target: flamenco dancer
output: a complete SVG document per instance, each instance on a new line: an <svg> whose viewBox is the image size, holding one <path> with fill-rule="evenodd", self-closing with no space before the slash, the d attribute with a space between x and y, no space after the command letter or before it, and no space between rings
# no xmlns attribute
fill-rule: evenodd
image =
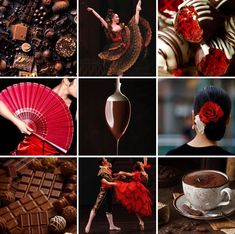
<svg viewBox="0 0 235 234"><path fill-rule="evenodd" d="M120 23L119 15L110 8L107 13L106 19L104 19L92 8L88 7L86 11L92 12L96 18L100 21L105 30L104 29L109 44L107 49L97 55L103 60L111 62L108 70L107 75L114 75L121 76L135 64L142 50L146 49L150 43L151 39L152 32L148 21L141 17L140 18L141 4L141 0L139 0L136 6L135 14L129 22L126 27L124 23Z"/></svg>
<svg viewBox="0 0 235 234"><path fill-rule="evenodd" d="M113 176L112 175L112 169L111 171L112 164L105 158L103 158L99 161L100 165L100 169L98 173L98 177L99 176L101 180L101 184L100 191L98 195L95 203L92 209L91 208L89 219L87 224L85 228L85 233L89 233L90 231L91 226L95 216L99 208L104 201L107 203L107 207L106 216L108 220L109 226L109 230L112 231L118 231L122 230L118 227L114 225L112 211L113 187L115 185Z"/></svg>
<svg viewBox="0 0 235 234"><path fill-rule="evenodd" d="M46 142L40 139L36 136L32 134L32 129L28 127L25 123L17 118L16 119L11 116L10 118L6 116L2 117L14 119L11 121L16 124L16 126L20 129L22 133L24 133L29 134L24 137L24 139L18 144L17 149L10 153L13 155L58 155L62 153L58 150L58 149ZM77 80L75 79L70 79L64 78L61 82L52 89L60 98L62 98L66 105L67 105L69 109L72 103L72 97L76 98L77 96ZM6 111L8 108L4 110ZM1 100L0 103L2 103Z"/></svg>
<svg viewBox="0 0 235 234"><path fill-rule="evenodd" d="M172 150L167 153L169 155L230 155L231 153L225 150L217 145L217 141L221 140L225 134L226 128L230 118L231 112L231 100L227 93L223 89L212 86L208 86L198 93L196 97L195 96L194 107L192 113L193 124L192 127L196 132L196 136L192 140L185 144L177 148Z"/></svg>
<svg viewBox="0 0 235 234"><path fill-rule="evenodd" d="M125 182L117 180L115 182L115 192L117 200L121 202L127 209L130 213L135 213L139 221L139 226L141 231L145 230L144 224L143 217L152 216L152 202L149 190L145 186L148 181L148 175L145 170L145 168L150 168L150 165L147 164L147 158L144 158L144 163L139 161L134 165L133 172L127 172L121 171L116 175L130 177L132 181L128 182Z"/></svg>

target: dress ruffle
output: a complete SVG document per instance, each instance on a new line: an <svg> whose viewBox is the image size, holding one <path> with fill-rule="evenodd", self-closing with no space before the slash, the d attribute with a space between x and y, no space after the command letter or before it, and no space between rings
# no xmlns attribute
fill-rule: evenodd
<svg viewBox="0 0 235 234"><path fill-rule="evenodd" d="M149 191L142 183L138 181L124 182L120 181L116 181L117 185L115 187L115 192L117 200L121 202L128 210L130 212L135 213L141 216L151 216L152 214L152 208L151 210L152 203L151 196Z"/></svg>
<svg viewBox="0 0 235 234"><path fill-rule="evenodd" d="M56 148L52 146L33 135L29 135L31 136L25 136L24 140L23 141L19 143L16 150L11 154L13 155L58 155L59 153Z"/></svg>

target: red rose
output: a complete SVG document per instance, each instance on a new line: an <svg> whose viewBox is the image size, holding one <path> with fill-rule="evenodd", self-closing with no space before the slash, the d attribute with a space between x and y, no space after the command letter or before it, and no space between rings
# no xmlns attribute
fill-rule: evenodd
<svg viewBox="0 0 235 234"><path fill-rule="evenodd" d="M210 122L214 122L214 123L218 122L218 121L224 114L224 113L221 107L217 104L211 101L208 101L202 106L199 112L199 116L201 121L206 124Z"/></svg>

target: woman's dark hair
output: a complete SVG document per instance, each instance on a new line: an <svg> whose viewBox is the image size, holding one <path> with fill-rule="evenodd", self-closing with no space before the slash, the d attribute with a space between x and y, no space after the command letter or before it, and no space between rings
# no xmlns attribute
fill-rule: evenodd
<svg viewBox="0 0 235 234"><path fill-rule="evenodd" d="M109 24L110 23L111 24L112 23L112 19L115 14L113 10L112 9L108 9L106 18L106 22Z"/></svg>
<svg viewBox="0 0 235 234"><path fill-rule="evenodd" d="M210 122L206 124L204 132L206 136L209 140L216 141L220 140L224 135L225 134L226 126L228 120L230 116L231 110L231 100L227 93L221 88L218 88L214 86L208 86L198 93L196 97L195 96L194 107L194 113L196 116L199 112L201 108L206 102L211 101L219 105L222 109L224 113L224 114L216 123L212 122Z"/></svg>
<svg viewBox="0 0 235 234"><path fill-rule="evenodd" d="M141 171L141 168L139 163L137 162L136 162L133 167L133 171Z"/></svg>

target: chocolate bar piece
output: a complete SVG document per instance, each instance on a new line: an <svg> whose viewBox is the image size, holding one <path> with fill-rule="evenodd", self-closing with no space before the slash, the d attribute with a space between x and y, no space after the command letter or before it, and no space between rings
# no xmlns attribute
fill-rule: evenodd
<svg viewBox="0 0 235 234"><path fill-rule="evenodd" d="M4 167L8 170L8 174L12 177L13 177L13 178L17 176L17 174L26 169L28 165L32 162L33 159L25 158L21 158L23 159L13 159L9 160L3 164L3 168Z"/></svg>
<svg viewBox="0 0 235 234"><path fill-rule="evenodd" d="M12 203L5 207L1 208L0 209L0 217L4 218L6 220L8 229L9 229L10 234L15 234L18 229L18 224L19 224L17 219L20 215L25 214L32 212L48 211L48 214L49 218L53 216L53 206L51 202L49 201L47 197L42 191L38 190L38 191L24 197L17 201Z"/></svg>
<svg viewBox="0 0 235 234"><path fill-rule="evenodd" d="M22 214L20 215L19 220L20 226L23 232L23 233L28 234L48 234L48 230L47 226L49 222L48 213L45 211L41 212L38 212Z"/></svg>
<svg viewBox="0 0 235 234"><path fill-rule="evenodd" d="M12 25L11 28L13 40L18 40L25 41L26 39L28 29L26 25L22 24L15 24L17 25Z"/></svg>
<svg viewBox="0 0 235 234"><path fill-rule="evenodd" d="M22 70L30 72L32 71L34 61L34 57L33 56L29 56L23 53L17 53L15 56L14 60L13 67L18 69L21 70Z"/></svg>
<svg viewBox="0 0 235 234"><path fill-rule="evenodd" d="M0 193L2 192L9 191L11 187L12 179L11 177L1 176L0 179Z"/></svg>
<svg viewBox="0 0 235 234"><path fill-rule="evenodd" d="M63 178L58 175L56 175L51 173L47 173L40 171L35 171L27 169L22 172L21 173L22 177L17 188L17 191L15 195L16 198L21 198L25 196L38 190L39 190L43 191L50 201L53 202L57 200L61 195L63 186Z"/></svg>

